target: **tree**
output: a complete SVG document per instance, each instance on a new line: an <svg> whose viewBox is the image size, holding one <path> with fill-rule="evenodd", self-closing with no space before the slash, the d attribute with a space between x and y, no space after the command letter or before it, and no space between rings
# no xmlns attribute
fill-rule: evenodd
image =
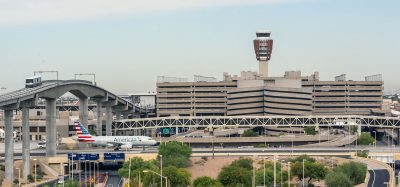
<svg viewBox="0 0 400 187"><path fill-rule="evenodd" d="M155 183L156 182L158 183L160 182L158 178L153 178L152 174L150 173L146 173L142 172L145 170L149 170L153 171L158 172L158 168L154 161L145 161L141 158L139 157L135 157L130 159L131 160L126 162L122 165L124 166L118 170L118 172L119 176L127 178L129 177L129 165L131 165L130 170L130 186L138 186L140 185L138 184L143 182L148 185L153 181L150 179L156 179ZM140 181L139 178L139 174L140 176Z"/></svg>
<svg viewBox="0 0 400 187"><path fill-rule="evenodd" d="M193 185L195 187L222 187L222 185L218 180L212 179L213 178L206 176L202 176L204 177L199 177L194 180Z"/></svg>
<svg viewBox="0 0 400 187"><path fill-rule="evenodd" d="M304 128L305 133L308 135L316 135L316 133L315 126L308 126Z"/></svg>
<svg viewBox="0 0 400 187"><path fill-rule="evenodd" d="M238 185L249 186L251 185L252 177L252 171L248 169L240 167L237 165L230 165L222 168L222 169L218 176L218 179L223 186L230 187L234 187Z"/></svg>
<svg viewBox="0 0 400 187"><path fill-rule="evenodd" d="M253 162L254 161L249 158L241 158L237 160L236 160L229 165L222 168L221 172L219 174L218 179L223 186L227 186L229 187L238 185L242 185L247 186L251 185L252 178Z"/></svg>
<svg viewBox="0 0 400 187"><path fill-rule="evenodd" d="M170 141L172 142L168 142L165 144L161 144L158 149L159 153L158 158L160 158L160 155L163 155L163 166L174 166L180 168L184 168L190 166L191 164L190 158L192 153L192 148L187 145L180 142L174 141Z"/></svg>
<svg viewBox="0 0 400 187"><path fill-rule="evenodd" d="M245 130L242 135L242 137L255 137L259 135L254 131L252 130Z"/></svg>
<svg viewBox="0 0 400 187"><path fill-rule="evenodd" d="M343 173L339 172L330 172L325 178L325 182L328 187L352 187L353 185L353 184L349 177Z"/></svg>
<svg viewBox="0 0 400 187"><path fill-rule="evenodd" d="M337 172L341 172L347 176L348 176L354 185L356 185L364 182L366 176L367 168L364 164L357 162L352 161L343 164L339 166L334 170Z"/></svg>
<svg viewBox="0 0 400 187"><path fill-rule="evenodd" d="M79 181L73 180L66 180L64 186L67 187L80 187Z"/></svg>
<svg viewBox="0 0 400 187"><path fill-rule="evenodd" d="M236 166L247 169L252 170L253 168L253 160L249 158L239 158L239 159L234 161L231 165Z"/></svg>
<svg viewBox="0 0 400 187"><path fill-rule="evenodd" d="M274 175L274 171L273 162L269 162L271 161L265 163L265 181L266 186L271 186L273 185ZM262 166L257 170L256 175L256 185L259 186L263 186L264 184L264 167ZM276 165L276 178L277 184L280 184L281 178L281 170L282 168L280 162L277 162ZM286 170L282 170L282 178L283 184L286 184L288 179L288 173Z"/></svg>
<svg viewBox="0 0 400 187"><path fill-rule="evenodd" d="M163 169L163 175L167 177L168 179L169 186L180 187L186 187L190 185L191 184L191 180L190 182L191 175L186 169L182 168L177 168L174 166L168 166Z"/></svg>
<svg viewBox="0 0 400 187"><path fill-rule="evenodd" d="M371 135L370 133L366 132L362 132L360 136L358 137L357 141L359 145L369 145L374 143L375 141L375 140Z"/></svg>
<svg viewBox="0 0 400 187"><path fill-rule="evenodd" d="M307 155L303 155L296 157L289 160L293 163L298 162L302 162L304 160L311 162L315 162L317 161L313 158Z"/></svg>
<svg viewBox="0 0 400 187"><path fill-rule="evenodd" d="M309 178L308 181L309 184L311 184L312 180L315 179L320 180L318 179L323 179L328 171L328 170L325 166L320 163L316 162L311 162L307 160L305 160L304 165L304 176L305 178ZM293 176L297 176L300 179L302 179L303 175L303 165L302 161L300 162L295 162L291 170Z"/></svg>

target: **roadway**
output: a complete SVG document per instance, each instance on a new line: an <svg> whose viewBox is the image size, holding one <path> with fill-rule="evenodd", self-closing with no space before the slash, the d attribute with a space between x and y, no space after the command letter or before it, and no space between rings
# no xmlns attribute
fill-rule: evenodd
<svg viewBox="0 0 400 187"><path fill-rule="evenodd" d="M370 178L368 182L368 187L386 187L389 180L389 174L387 170L382 169L379 169L375 170L369 170Z"/></svg>
<svg viewBox="0 0 400 187"><path fill-rule="evenodd" d="M370 151L371 153L375 152L384 153L400 153L400 149L391 149L386 146L374 148L370 147L332 147L282 147L272 148L274 147L266 148L256 148L251 146L235 147L221 147L215 146L213 151L212 147L204 148L193 148L192 151L194 153L213 153L211 152L220 153L247 153L250 155L256 153L320 153L347 153L351 152L353 153L357 151L366 150ZM143 150L143 148L138 148L123 150L116 151L113 149L105 148L107 149L99 148L83 149L61 150L57 150L57 155L65 155L68 153L93 153L116 152L123 152L128 154L151 153L158 153L157 147L150 147ZM44 156L46 152L44 149L32 149L31 152L31 156L35 156L37 157ZM17 159L22 156L22 152L15 151L14 155ZM0 157L4 157L4 153L0 153Z"/></svg>

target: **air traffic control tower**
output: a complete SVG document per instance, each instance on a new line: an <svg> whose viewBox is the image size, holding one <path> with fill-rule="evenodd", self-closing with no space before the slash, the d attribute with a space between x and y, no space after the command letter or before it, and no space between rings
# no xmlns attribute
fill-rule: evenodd
<svg viewBox="0 0 400 187"><path fill-rule="evenodd" d="M268 77L268 63L271 57L273 42L272 38L270 38L271 32L272 31L261 30L256 32L256 38L253 40L254 44L254 48L257 60L259 61L259 75L262 77Z"/></svg>

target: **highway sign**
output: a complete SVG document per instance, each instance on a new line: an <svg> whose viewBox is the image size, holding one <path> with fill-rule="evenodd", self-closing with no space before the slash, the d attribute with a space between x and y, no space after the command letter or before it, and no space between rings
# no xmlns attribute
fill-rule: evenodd
<svg viewBox="0 0 400 187"><path fill-rule="evenodd" d="M162 132L163 130L163 134L170 134L170 129L168 128L163 128Z"/></svg>
<svg viewBox="0 0 400 187"><path fill-rule="evenodd" d="M92 161L99 160L99 154L95 153L94 154L92 153L88 154L90 153L68 153L68 159L71 160L75 160L88 161Z"/></svg>
<svg viewBox="0 0 400 187"><path fill-rule="evenodd" d="M79 154L73 153L68 153L68 160L78 160Z"/></svg>
<svg viewBox="0 0 400 187"><path fill-rule="evenodd" d="M121 160L125 160L125 153L104 153L104 160L112 161L116 160L120 161Z"/></svg>

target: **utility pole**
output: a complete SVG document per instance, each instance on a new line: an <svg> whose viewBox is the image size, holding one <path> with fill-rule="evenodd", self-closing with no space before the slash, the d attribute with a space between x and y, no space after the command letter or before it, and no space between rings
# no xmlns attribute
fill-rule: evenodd
<svg viewBox="0 0 400 187"><path fill-rule="evenodd" d="M57 71L43 71L39 70L41 71L34 71L34 76L36 76L36 74L51 73L56 73L56 75L57 79L56 79L58 83L59 79L59 72Z"/></svg>
<svg viewBox="0 0 400 187"><path fill-rule="evenodd" d="M76 73L78 74L74 74L74 78L76 81L78 75L79 76L93 76L93 83L96 87L97 83L96 85L96 77L95 73Z"/></svg>

